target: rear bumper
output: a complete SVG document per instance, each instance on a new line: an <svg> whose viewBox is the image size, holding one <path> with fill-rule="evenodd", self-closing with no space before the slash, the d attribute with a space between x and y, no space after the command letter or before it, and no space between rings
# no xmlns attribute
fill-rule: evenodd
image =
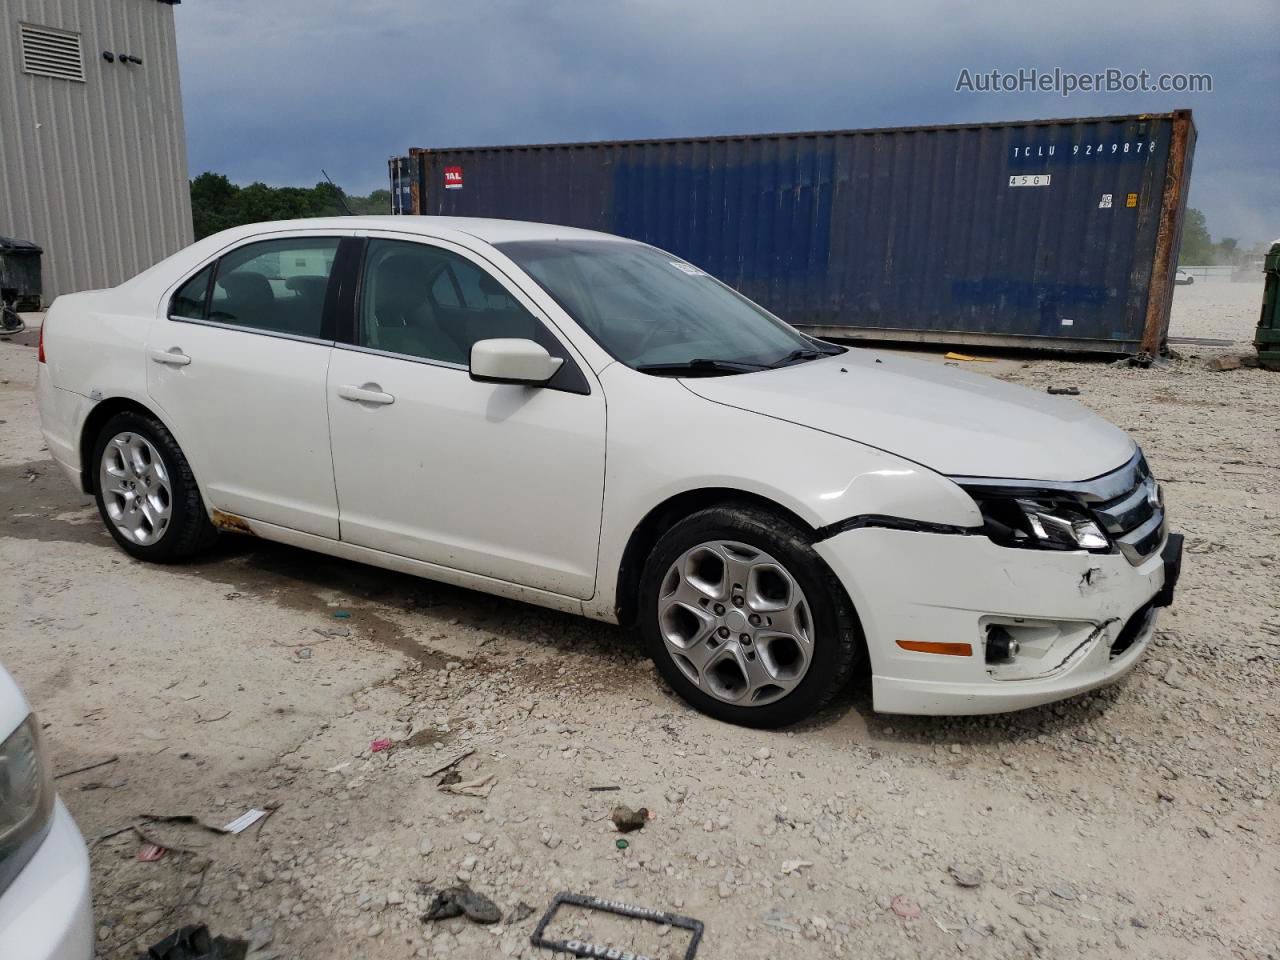
<svg viewBox="0 0 1280 960"><path fill-rule="evenodd" d="M858 612L867 639L875 709L886 713L956 715L1006 712L1048 703L1116 682L1140 660L1151 638L1165 581L1176 578L1176 563L1158 553L1135 568L1121 555L1019 550L997 546L986 538L866 528L843 533L815 547L844 584ZM999 628L1024 639L1022 653L1007 662L988 664L985 649L992 630ZM923 641L969 644L970 654L961 656L922 652L901 646ZM1180 553L1181 539L1170 537L1164 553Z"/></svg>
<svg viewBox="0 0 1280 960"><path fill-rule="evenodd" d="M89 960L93 957L94 941L88 853L82 835L59 798L55 804L54 819L48 835L33 857L0 898L0 957L26 960Z"/></svg>
<svg viewBox="0 0 1280 960"><path fill-rule="evenodd" d="M94 404L92 400L79 394L55 387L45 365L37 366L36 394L43 436L50 454L69 479L79 488L82 482L79 437L86 419Z"/></svg>

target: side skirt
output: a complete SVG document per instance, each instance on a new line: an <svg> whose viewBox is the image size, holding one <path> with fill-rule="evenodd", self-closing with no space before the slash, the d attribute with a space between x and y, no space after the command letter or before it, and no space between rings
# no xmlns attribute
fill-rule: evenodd
<svg viewBox="0 0 1280 960"><path fill-rule="evenodd" d="M346 560L358 562L448 584L576 615L587 616L579 599L523 586L494 578L482 576L294 530L283 526L236 517L238 530L241 523L248 529L241 532Z"/></svg>

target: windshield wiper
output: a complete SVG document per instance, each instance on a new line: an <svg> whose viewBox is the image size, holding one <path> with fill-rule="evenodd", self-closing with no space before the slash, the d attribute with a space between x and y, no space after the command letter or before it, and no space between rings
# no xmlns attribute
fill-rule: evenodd
<svg viewBox="0 0 1280 960"><path fill-rule="evenodd" d="M824 356L834 355L842 351L838 349L823 349L816 347L809 348L797 348L769 366L773 368L781 367L800 362L812 360Z"/></svg>
<svg viewBox="0 0 1280 960"><path fill-rule="evenodd" d="M745 362L702 358L695 358L687 361L662 363L639 364L635 369L642 372L658 374L716 375L744 373L769 368L769 365Z"/></svg>

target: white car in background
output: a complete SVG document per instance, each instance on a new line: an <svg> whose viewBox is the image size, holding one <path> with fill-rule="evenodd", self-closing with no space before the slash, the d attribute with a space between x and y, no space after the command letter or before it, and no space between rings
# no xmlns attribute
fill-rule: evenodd
<svg viewBox="0 0 1280 960"><path fill-rule="evenodd" d="M69 812L55 793L50 760L44 750L39 725L12 677L0 666L0 958L16 960L89 960L93 955L93 932L87 848Z"/></svg>
<svg viewBox="0 0 1280 960"><path fill-rule="evenodd" d="M1189 285L1194 284L1194 276L1185 270L1181 269L1177 269L1175 273L1175 285Z"/></svg>
<svg viewBox="0 0 1280 960"><path fill-rule="evenodd" d="M877 711L931 714L997 712L1048 702L1115 681L1139 659L1176 579L1182 538L1168 533L1159 489L1132 439L1075 402L894 354L829 345L807 337L687 262L647 245L582 230L508 221L364 217L248 225L206 238L114 289L59 297L43 324L37 392L47 447L76 485L96 495L105 525L122 549L143 560L172 561L195 555L222 528L614 622L636 623L665 680L703 712L754 727L788 724L822 707L867 662Z"/></svg>

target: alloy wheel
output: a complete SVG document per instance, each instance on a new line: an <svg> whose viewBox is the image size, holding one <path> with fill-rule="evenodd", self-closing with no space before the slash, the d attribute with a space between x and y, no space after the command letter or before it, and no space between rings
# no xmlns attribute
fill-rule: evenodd
<svg viewBox="0 0 1280 960"><path fill-rule="evenodd" d="M130 542L143 546L154 544L164 535L172 516L172 493L169 475L157 449L147 438L136 432L119 433L107 443L102 454L98 481L106 512L112 524Z"/></svg>
<svg viewBox="0 0 1280 960"><path fill-rule="evenodd" d="M719 540L699 544L678 557L664 576L657 604L658 625L668 654L690 681L708 694L724 702L742 706L759 706L776 701L790 692L803 680L813 656L812 618L809 605L797 581L782 563L764 551L739 542Z"/></svg>

